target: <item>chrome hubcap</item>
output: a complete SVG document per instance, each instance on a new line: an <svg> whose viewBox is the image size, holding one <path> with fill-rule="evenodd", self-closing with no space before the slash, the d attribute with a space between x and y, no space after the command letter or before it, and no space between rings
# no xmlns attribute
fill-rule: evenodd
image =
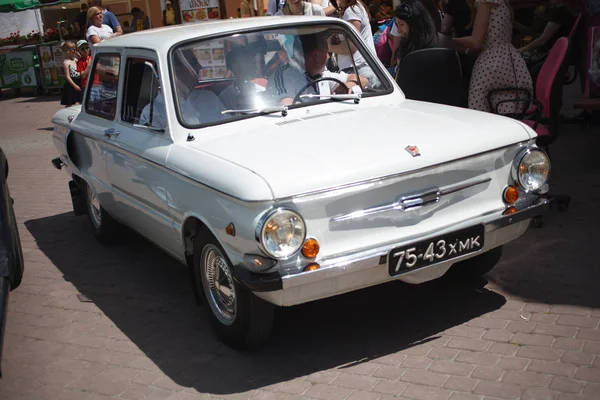
<svg viewBox="0 0 600 400"><path fill-rule="evenodd" d="M87 186L88 204L90 210L90 214L92 221L96 227L99 227L101 223L101 214L99 201L89 185Z"/></svg>
<svg viewBox="0 0 600 400"><path fill-rule="evenodd" d="M237 309L236 294L232 274L225 258L219 249L213 245L204 246L202 260L203 286L209 300L209 304L214 314L221 323L225 325L232 325L235 319Z"/></svg>

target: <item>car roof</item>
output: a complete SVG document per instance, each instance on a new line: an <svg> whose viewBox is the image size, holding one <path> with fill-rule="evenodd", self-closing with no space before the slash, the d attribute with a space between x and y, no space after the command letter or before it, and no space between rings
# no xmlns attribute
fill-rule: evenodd
<svg viewBox="0 0 600 400"><path fill-rule="evenodd" d="M340 23L341 19L326 17L286 16L268 16L266 17L238 18L234 19L199 21L201 22L156 28L130 33L106 40L96 45L97 49L106 48L125 47L146 48L166 53L173 45L186 40L229 32L238 32L275 26L296 26L300 24L325 22L333 24Z"/></svg>

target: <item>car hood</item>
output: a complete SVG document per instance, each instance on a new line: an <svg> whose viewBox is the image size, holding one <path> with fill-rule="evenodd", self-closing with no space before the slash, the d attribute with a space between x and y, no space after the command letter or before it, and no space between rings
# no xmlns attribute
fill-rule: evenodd
<svg viewBox="0 0 600 400"><path fill-rule="evenodd" d="M367 107L365 102L351 108L337 104L332 107L323 106L325 111L311 107L291 111L286 118L273 118L269 125L254 122L262 117L228 124L227 134L213 136L204 140L192 142L192 146L246 168L263 177L272 190L275 199L316 191L369 179L416 170L481 153L531 139L533 133L515 120L477 111L407 100L398 105ZM407 150L407 146L416 146L421 155L415 157Z"/></svg>

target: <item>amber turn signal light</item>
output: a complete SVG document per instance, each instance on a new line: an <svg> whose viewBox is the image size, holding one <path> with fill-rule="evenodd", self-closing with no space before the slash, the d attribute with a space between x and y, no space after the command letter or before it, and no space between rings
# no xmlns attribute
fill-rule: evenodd
<svg viewBox="0 0 600 400"><path fill-rule="evenodd" d="M228 235L233 236L235 236L236 232L235 231L235 227L232 222L225 228L225 231Z"/></svg>
<svg viewBox="0 0 600 400"><path fill-rule="evenodd" d="M503 213L503 215L510 215L516 213L518 211L516 207L508 207Z"/></svg>
<svg viewBox="0 0 600 400"><path fill-rule="evenodd" d="M304 272L308 272L318 270L320 267L320 265L316 263L310 263L304 270Z"/></svg>
<svg viewBox="0 0 600 400"><path fill-rule="evenodd" d="M508 186L505 190L503 194L503 198L506 203L508 204L512 204L516 202L518 200L519 196L519 192L517 188L513 186Z"/></svg>
<svg viewBox="0 0 600 400"><path fill-rule="evenodd" d="M304 257L309 258L311 259L316 257L320 250L320 246L317 240L313 238L308 238L305 242L302 248L302 253Z"/></svg>

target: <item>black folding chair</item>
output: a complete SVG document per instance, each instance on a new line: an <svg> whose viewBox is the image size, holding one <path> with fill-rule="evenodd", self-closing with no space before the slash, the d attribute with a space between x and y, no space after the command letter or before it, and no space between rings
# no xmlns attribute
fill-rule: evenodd
<svg viewBox="0 0 600 400"><path fill-rule="evenodd" d="M460 107L467 107L467 94L463 91L462 78L462 72L459 57L455 51L445 48L430 48L412 52L401 60L396 77L396 81L408 99L430 102Z"/></svg>

